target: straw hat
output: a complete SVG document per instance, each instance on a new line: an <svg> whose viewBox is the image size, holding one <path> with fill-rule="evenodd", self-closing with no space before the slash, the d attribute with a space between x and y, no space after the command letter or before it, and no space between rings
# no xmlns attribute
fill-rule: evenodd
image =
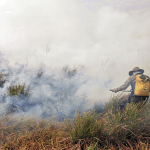
<svg viewBox="0 0 150 150"><path fill-rule="evenodd" d="M132 76L133 75L133 71L134 72L140 71L143 75L144 71L143 69L139 69L139 67L135 67L134 69L133 67L133 70L129 72L129 75Z"/></svg>

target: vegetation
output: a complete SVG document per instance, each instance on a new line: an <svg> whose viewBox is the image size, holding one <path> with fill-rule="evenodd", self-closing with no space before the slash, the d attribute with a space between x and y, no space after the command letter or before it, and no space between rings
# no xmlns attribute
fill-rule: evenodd
<svg viewBox="0 0 150 150"><path fill-rule="evenodd" d="M25 82L23 85L19 85L21 84L15 86L13 85L10 86L9 89L8 95L11 96L15 96L13 95L20 96L20 94L24 95L25 97L29 95L30 88L28 87L26 91L25 88Z"/></svg>
<svg viewBox="0 0 150 150"><path fill-rule="evenodd" d="M5 115L0 118L0 149L5 150L16 150L41 149L45 150L54 149L60 150L79 149L92 150L96 149L99 150L103 149L107 150L118 149L137 149L146 150L150 149L150 104L149 102L145 105L141 107L140 103L136 105L129 103L122 112L118 107L118 100L122 94L118 94L120 95L114 96L110 99L109 103L104 106L103 112L98 114L92 110L88 112L76 113L73 119L67 119L63 122L59 122L52 119L54 118L41 119L37 118L21 118L21 120L16 119ZM22 94L27 95L29 91L25 91L24 85L11 86L9 92L9 96L17 95Z"/></svg>

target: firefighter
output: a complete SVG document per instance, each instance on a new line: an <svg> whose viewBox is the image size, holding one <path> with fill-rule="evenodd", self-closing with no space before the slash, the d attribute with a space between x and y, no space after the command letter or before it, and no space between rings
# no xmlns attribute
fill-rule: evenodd
<svg viewBox="0 0 150 150"><path fill-rule="evenodd" d="M133 70L129 72L129 76L130 76L125 83L121 86L117 88L110 90L113 92L118 93L116 92L121 91L127 89L131 84L131 93L127 95L122 96L119 100L119 105L120 109L123 109L126 104L132 102L135 104L139 103L137 102L142 102L146 100L148 100L149 96L149 93L150 89L149 91L150 87L149 89L150 83L150 78L147 76L143 75L144 71L143 69L139 69L139 67L135 67L134 69L133 67ZM144 82L142 83L147 84L148 87L143 89L142 88L142 92L139 93L139 85L136 85L139 83L140 85L140 82L136 83L138 79L139 76L139 80L144 81ZM147 93L146 94L144 93L147 89ZM143 85L142 86L143 88ZM145 85L144 86L145 88Z"/></svg>

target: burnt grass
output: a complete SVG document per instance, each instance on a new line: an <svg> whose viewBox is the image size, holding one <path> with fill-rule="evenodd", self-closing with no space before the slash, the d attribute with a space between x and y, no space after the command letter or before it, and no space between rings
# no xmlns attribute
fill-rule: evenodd
<svg viewBox="0 0 150 150"><path fill-rule="evenodd" d="M62 150L87 150L95 150L93 149L102 150L131 150L129 149L143 150L150 149L150 105L149 100L143 107L138 107L142 104L135 105L131 104L127 104L126 108L122 111L117 107L117 103L119 96L118 95L112 97L108 103L102 108L87 111L87 112L76 113L72 119L66 118L62 121L56 121L53 117L44 119L35 118L35 117L26 118L26 117L20 119L13 118L13 111L0 117L0 149L5 150L49 150L53 149ZM6 81L1 81L1 87Z"/></svg>
<svg viewBox="0 0 150 150"><path fill-rule="evenodd" d="M150 148L150 121L141 122L134 128L133 128L126 134L124 134L124 131L127 132L129 128L122 130L121 127L117 130L118 134L115 134L115 130L113 125L112 129L107 132L107 128L104 127L107 126L110 128L107 121L103 117L105 116L104 111L100 114L96 114L93 110L85 113L90 115L85 116L79 113L73 119L69 119L61 122L54 120L51 118L40 120L34 118L23 118L20 120L14 119L8 116L1 118L0 123L0 149L10 150L31 149L48 149L46 150L53 149L62 149L66 150L73 149L98 149L96 150L105 149L111 150L124 149L148 149ZM68 125L72 126L72 130L69 130ZM99 118L94 118L94 112ZM85 132L85 129L91 128L92 129ZM98 125L93 128L93 123L95 126L94 122ZM90 124L88 127L86 123ZM79 135L83 133L86 135ZM118 124L114 125L118 127ZM85 128L81 128L82 125ZM110 131L113 134L109 134ZM79 132L76 130L81 130ZM111 127L111 122L110 125Z"/></svg>

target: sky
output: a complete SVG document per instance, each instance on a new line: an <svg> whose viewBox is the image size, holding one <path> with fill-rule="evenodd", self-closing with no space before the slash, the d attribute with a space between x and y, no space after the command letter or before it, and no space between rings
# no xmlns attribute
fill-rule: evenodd
<svg viewBox="0 0 150 150"><path fill-rule="evenodd" d="M150 67L149 63L150 47L150 0L68 0L29 0L0 0L0 50L6 60L6 64L14 70L22 65L28 64L27 68L31 70L39 69L41 65L45 65L46 70L50 75L53 71L58 77L61 69L67 66L71 69L76 69L78 73L78 87L76 84L76 89L81 95L87 93L89 99L92 104L99 101L104 102L109 100L111 94L110 89L118 87L124 83L129 76L128 74L135 66L145 70L146 75L150 76ZM69 82L70 84L75 83L77 79ZM80 78L79 73L84 76ZM85 80L87 81L85 85Z"/></svg>

